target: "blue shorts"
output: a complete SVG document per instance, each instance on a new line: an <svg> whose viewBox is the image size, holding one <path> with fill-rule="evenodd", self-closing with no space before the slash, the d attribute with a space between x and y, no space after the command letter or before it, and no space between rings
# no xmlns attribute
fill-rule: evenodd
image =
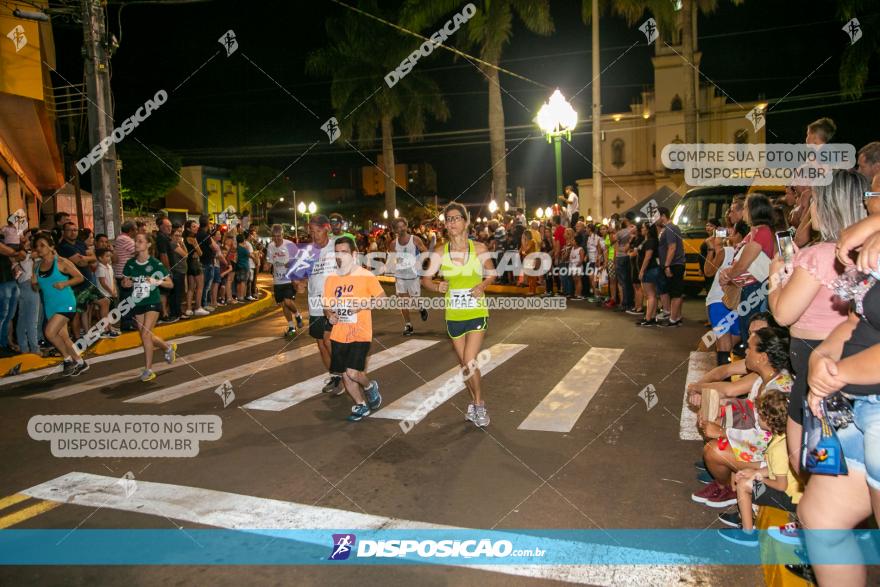
<svg viewBox="0 0 880 587"><path fill-rule="evenodd" d="M472 331L485 331L487 328L487 317L481 317L467 320L462 320L446 321L448 335L452 338L455 339L459 338Z"/></svg>
<svg viewBox="0 0 880 587"><path fill-rule="evenodd" d="M652 284L656 286L660 285L659 284L661 271L659 267L655 266L646 270L644 276L642 280L643 283Z"/></svg>
<svg viewBox="0 0 880 587"><path fill-rule="evenodd" d="M866 473L868 486L880 491L880 395L849 396L853 401L854 423L836 431L848 466Z"/></svg>
<svg viewBox="0 0 880 587"><path fill-rule="evenodd" d="M708 315L714 331L717 336L721 336L725 334L730 334L733 336L740 336L741 333L740 328L738 315L736 310L730 310L721 302L716 302L707 306ZM732 319L725 320L726 317L732 314ZM723 320L725 322L724 326L719 327Z"/></svg>

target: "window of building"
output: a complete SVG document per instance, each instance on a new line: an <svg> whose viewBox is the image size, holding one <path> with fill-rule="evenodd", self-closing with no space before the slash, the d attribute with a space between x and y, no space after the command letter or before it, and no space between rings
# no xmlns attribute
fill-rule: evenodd
<svg viewBox="0 0 880 587"><path fill-rule="evenodd" d="M618 138L613 141L611 146L612 152L612 165L619 169L625 165L625 156L624 152L625 148L625 144L623 140Z"/></svg>
<svg viewBox="0 0 880 587"><path fill-rule="evenodd" d="M680 111L683 109L683 105L681 97L677 93L673 98L671 102L670 109L672 111Z"/></svg>

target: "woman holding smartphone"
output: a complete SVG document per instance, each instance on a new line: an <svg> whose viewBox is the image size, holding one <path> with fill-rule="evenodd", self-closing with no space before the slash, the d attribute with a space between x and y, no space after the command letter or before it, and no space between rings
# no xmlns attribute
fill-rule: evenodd
<svg viewBox="0 0 880 587"><path fill-rule="evenodd" d="M836 327L847 319L848 304L835 298L834 283L843 273L845 268L836 258L836 243L844 229L865 217L862 195L867 186L867 180L857 173L841 171L834 173L831 185L813 188L814 195L809 210L812 228L821 234L821 242L799 250L787 261L783 253L792 239L787 232L778 234L780 252L770 264L770 283L769 306L778 324L791 328L790 359L795 379L789 406L789 416L786 439L792 465L797 472L799 466L804 402L807 392L807 373L811 352L827 338Z"/></svg>

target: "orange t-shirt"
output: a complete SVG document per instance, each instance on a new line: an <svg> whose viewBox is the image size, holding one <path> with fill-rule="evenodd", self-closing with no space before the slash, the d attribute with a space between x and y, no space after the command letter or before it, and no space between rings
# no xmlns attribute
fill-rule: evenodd
<svg viewBox="0 0 880 587"><path fill-rule="evenodd" d="M333 326L330 339L341 343L364 342L372 342L372 322L370 310L353 311L348 308L345 299L354 299L363 302L370 298L382 296L384 292L380 283L373 273L362 267L356 267L349 275L343 275L331 274L326 280L324 287L324 300L336 302L330 304L330 308L335 310L339 318L338 322Z"/></svg>

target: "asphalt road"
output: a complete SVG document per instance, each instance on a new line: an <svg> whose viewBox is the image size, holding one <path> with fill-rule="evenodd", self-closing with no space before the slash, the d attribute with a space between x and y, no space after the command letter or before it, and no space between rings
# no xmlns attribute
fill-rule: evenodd
<svg viewBox="0 0 880 587"><path fill-rule="evenodd" d="M702 299L685 303L685 326L671 329L634 327L635 318L576 301L565 311L493 312L485 344L500 363L483 380L492 424L484 431L462 420L468 396L462 392L441 403L405 435L394 415L407 413L406 402L395 402L415 390L430 392L442 386L456 362L439 311L424 324L417 319L415 337L403 337L401 316L391 312L375 313L373 353L383 353L388 363L372 372L384 396L383 408L361 423L346 423L350 400L313 392L323 369L306 332L291 341L280 338L286 324L278 311L233 327L200 333L204 338L180 344L180 361L146 385L135 379L142 355L101 361L76 380L52 376L11 384L0 381L0 452L0 499L48 483L60 491L58 501L32 498L0 511L7 518L27 508L13 528L119 528L188 529L274 523L281 527L305 527L277 520L265 499L330 509L341 523L358 514L464 528L522 529L527 528L689 528L714 532L718 512L691 502L690 493L698 487L692 462L699 456L700 442L679 440L679 419L689 356L704 331ZM565 582L611 585L724 585L761 583L760 569L753 567L586 567L507 573L502 566L487 570L426 566L320 566L25 566L0 568L0 581L6 584L77 585L301 584L421 585L550 585ZM48 442L28 437L28 419L39 414L217 415L223 420L220 440L202 442L194 458L53 458ZM89 482L111 486L129 471L139 485L133 498L153 500L145 506L88 493ZM215 390L228 380L236 397L227 408ZM638 393L653 384L659 402L649 409ZM170 498L155 498L156 484L171 484Z"/></svg>

